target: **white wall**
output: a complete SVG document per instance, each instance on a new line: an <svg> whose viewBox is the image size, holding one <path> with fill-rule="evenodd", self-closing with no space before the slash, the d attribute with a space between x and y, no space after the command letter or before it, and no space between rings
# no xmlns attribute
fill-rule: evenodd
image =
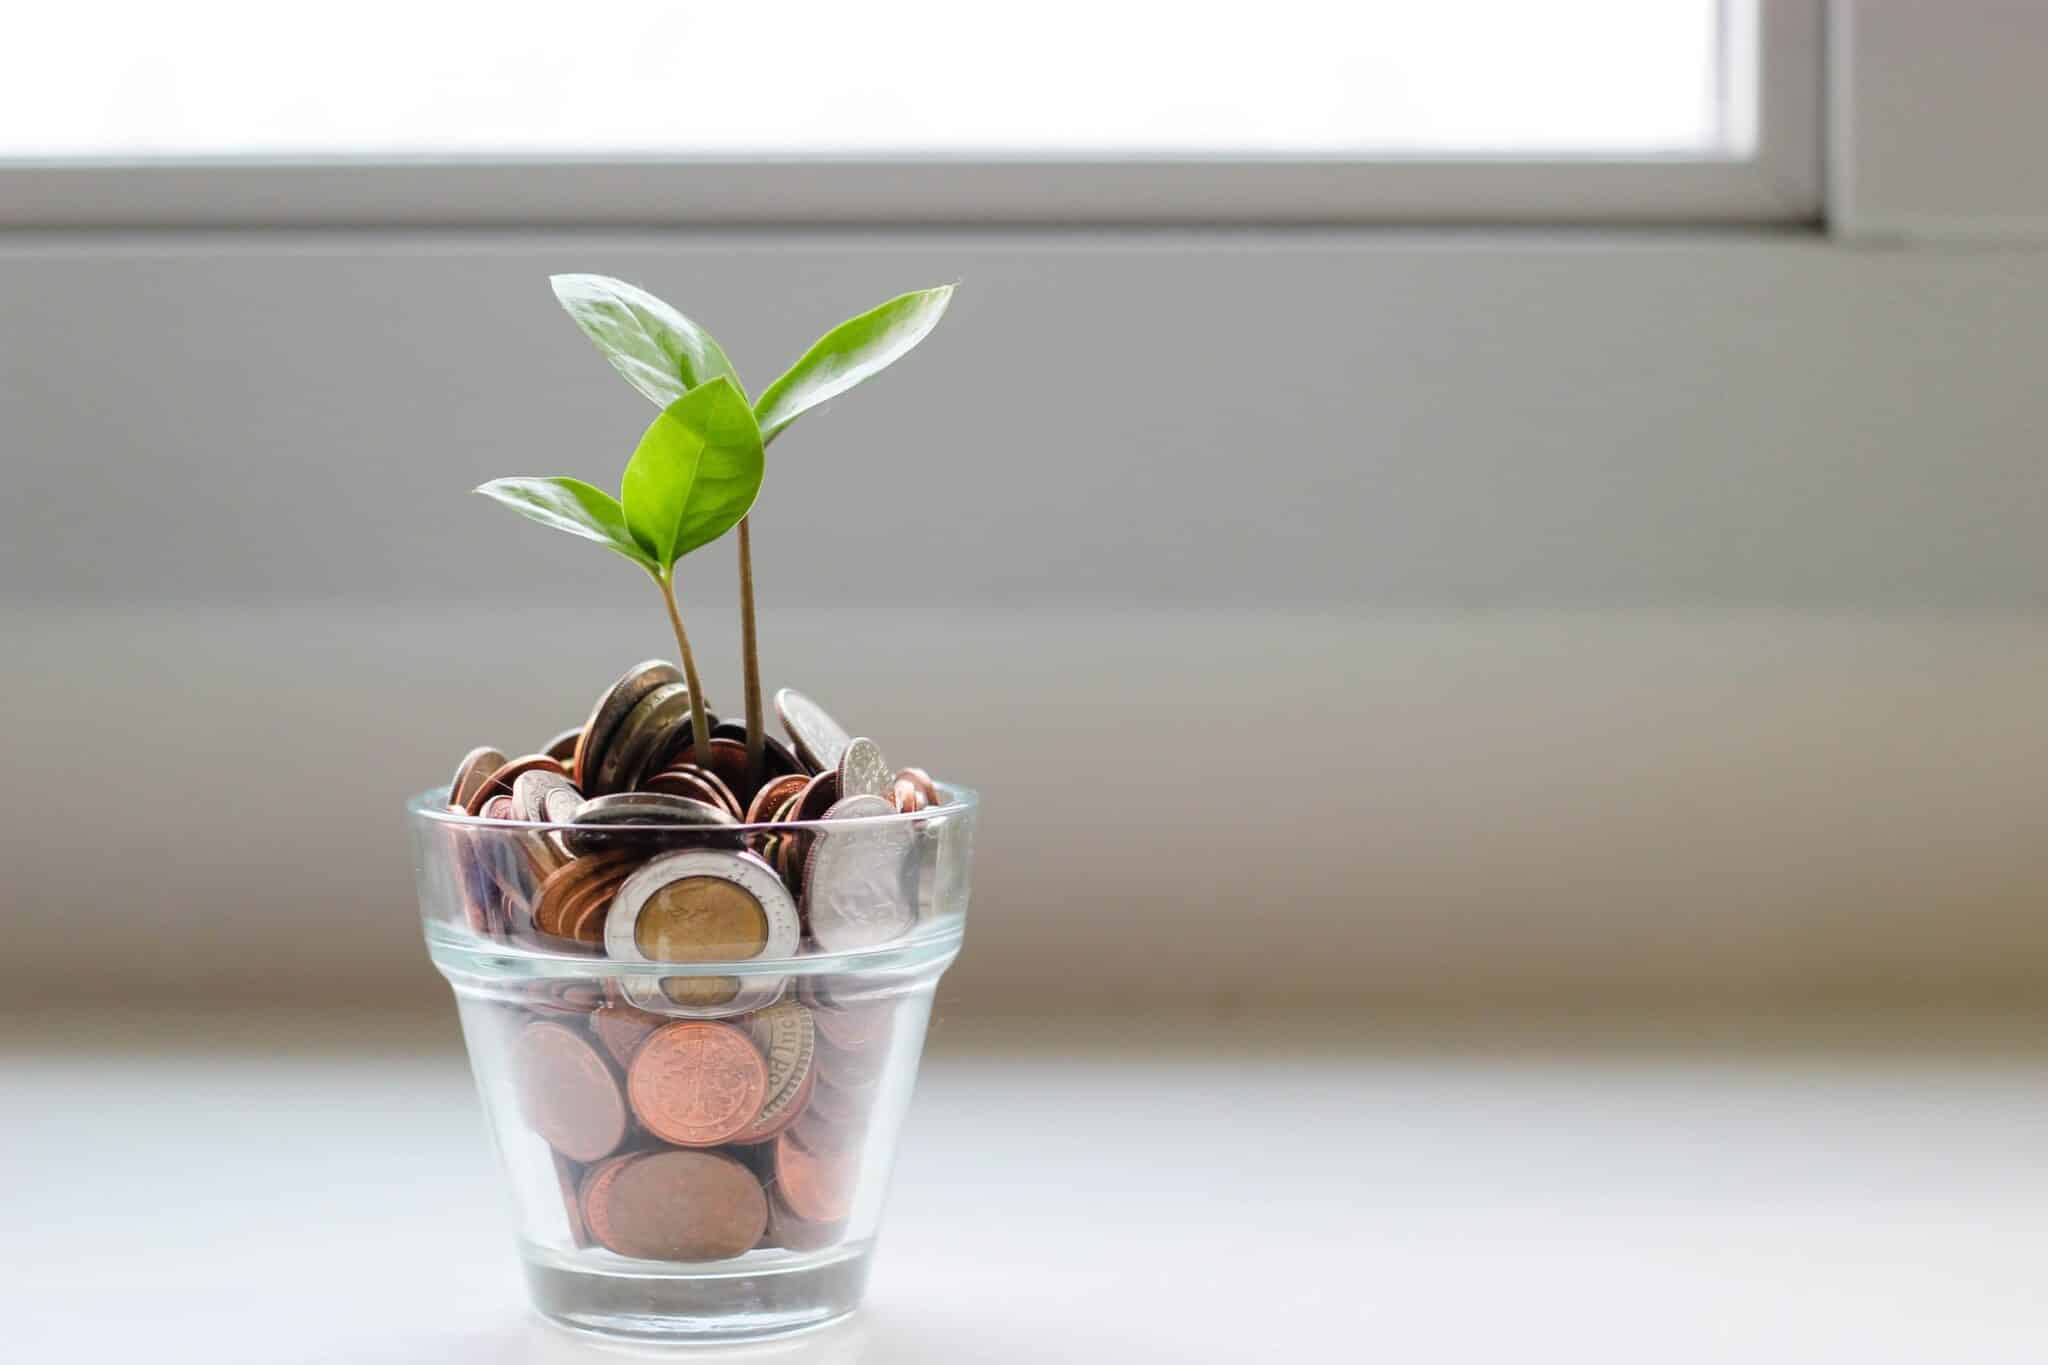
<svg viewBox="0 0 2048 1365"><path fill-rule="evenodd" d="M994 1005L1098 995L1482 997L2038 991L2044 978L2041 677L2048 676L2046 257L2026 252L1852 252L1794 235L815 233L16 237L0 241L0 430L10 491L0 502L1 665L19 813L4 823L11 988L346 995L431 990L413 928L399 802L474 742L529 743L574 720L617 667L661 648L659 608L628 568L467 496L488 475L559 470L610 479L646 416L548 300L548 271L591 268L636 277L714 326L757 385L826 323L894 290L960 277L963 301L925 352L777 443L758 529L771 682L803 685L898 754L984 787L989 799L962 998ZM730 692L730 571L721 552L685 586L719 691Z"/></svg>

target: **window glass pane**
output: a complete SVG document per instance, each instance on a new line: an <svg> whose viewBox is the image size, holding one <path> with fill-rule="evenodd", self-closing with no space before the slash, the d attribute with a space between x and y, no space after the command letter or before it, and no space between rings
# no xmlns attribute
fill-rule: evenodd
<svg viewBox="0 0 2048 1365"><path fill-rule="evenodd" d="M155 0L32 4L12 16L0 65L0 157L538 154L1033 155L1713 153L1725 145L1717 0L1261 0L1245 7L1111 0L1037 0L1022 6L945 0L793 0L732 6L637 0L578 6L387 0L315 8L245 0L177 5Z"/></svg>

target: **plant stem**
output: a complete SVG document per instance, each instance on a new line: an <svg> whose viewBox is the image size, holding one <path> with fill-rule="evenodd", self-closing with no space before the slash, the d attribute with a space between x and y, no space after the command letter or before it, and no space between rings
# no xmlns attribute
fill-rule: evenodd
<svg viewBox="0 0 2048 1365"><path fill-rule="evenodd" d="M679 651L690 697L692 729L696 761L708 769L710 765L711 745L710 728L698 672L677 603L672 572L657 575Z"/></svg>
<svg viewBox="0 0 2048 1365"><path fill-rule="evenodd" d="M738 549L746 738L746 782L758 786L762 773L765 745L765 725L757 641L750 530L750 516L739 521Z"/></svg>

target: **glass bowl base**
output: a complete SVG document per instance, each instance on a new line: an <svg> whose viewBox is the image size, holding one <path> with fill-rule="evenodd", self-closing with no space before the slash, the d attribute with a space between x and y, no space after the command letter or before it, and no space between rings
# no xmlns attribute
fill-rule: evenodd
<svg viewBox="0 0 2048 1365"><path fill-rule="evenodd" d="M616 1340L670 1344L756 1341L814 1329L847 1316L859 1305L868 1275L871 1246L863 1244L800 1257L782 1253L749 1266L748 1258L715 1269L657 1265L608 1257L609 1265L593 1265L589 1253L570 1254L531 1245L521 1248L532 1302L542 1315L571 1330Z"/></svg>

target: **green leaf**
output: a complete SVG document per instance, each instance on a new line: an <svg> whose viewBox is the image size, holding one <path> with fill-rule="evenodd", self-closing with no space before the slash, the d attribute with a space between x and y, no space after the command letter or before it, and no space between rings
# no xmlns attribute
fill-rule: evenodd
<svg viewBox="0 0 2048 1365"><path fill-rule="evenodd" d="M645 432L625 472L621 485L625 520L632 536L663 572L689 552L720 537L747 514L759 490L765 468L762 439L752 411L736 386L722 376L699 386L666 407Z"/></svg>
<svg viewBox="0 0 2048 1365"><path fill-rule="evenodd" d="M624 282L595 274L566 274L551 276L552 288L563 307L627 382L656 404L665 407L691 390L715 378L725 377L738 387L738 377L725 353L709 334L659 298Z"/></svg>
<svg viewBox="0 0 2048 1365"><path fill-rule="evenodd" d="M650 569L655 567L649 554L632 536L619 502L600 489L576 479L564 477L513 477L491 481L473 490L508 507L533 521L607 546Z"/></svg>
<svg viewBox="0 0 2048 1365"><path fill-rule="evenodd" d="M837 326L814 344L792 367L764 391L754 409L765 441L770 441L797 416L863 382L907 353L931 332L945 312L953 292L952 285L902 295Z"/></svg>

